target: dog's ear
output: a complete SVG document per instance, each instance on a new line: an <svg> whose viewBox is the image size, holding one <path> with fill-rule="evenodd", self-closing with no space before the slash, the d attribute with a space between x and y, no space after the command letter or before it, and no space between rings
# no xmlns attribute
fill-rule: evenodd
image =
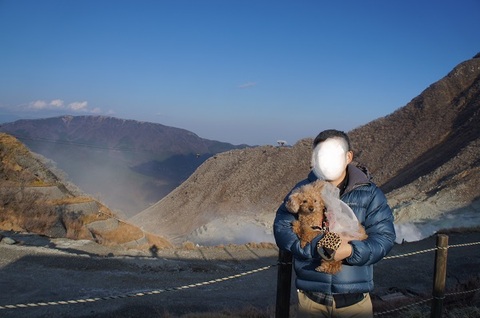
<svg viewBox="0 0 480 318"><path fill-rule="evenodd" d="M300 197L299 199L300 194L298 193L292 193L289 197L286 203L286 207L290 213L298 213L300 207L299 203Z"/></svg>

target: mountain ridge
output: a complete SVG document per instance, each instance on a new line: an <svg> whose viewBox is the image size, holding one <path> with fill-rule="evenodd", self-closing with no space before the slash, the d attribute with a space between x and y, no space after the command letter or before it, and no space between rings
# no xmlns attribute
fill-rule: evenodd
<svg viewBox="0 0 480 318"><path fill-rule="evenodd" d="M167 126L156 123L117 118L109 116L80 116L65 115L55 117L36 119L20 119L10 123L0 124L0 130L15 135L18 139L36 138L53 142L77 142L88 146L105 148L113 150L120 150L161 152L161 154L212 153L229 150L233 147L244 147L248 145L233 145L228 143L201 138L196 134L185 129Z"/></svg>

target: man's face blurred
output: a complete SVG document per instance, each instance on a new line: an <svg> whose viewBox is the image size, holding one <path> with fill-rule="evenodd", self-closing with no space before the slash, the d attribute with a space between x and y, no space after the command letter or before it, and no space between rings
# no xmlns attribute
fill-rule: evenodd
<svg viewBox="0 0 480 318"><path fill-rule="evenodd" d="M333 137L335 138L330 138L318 144L314 149L312 157L312 161L313 171L318 178L328 181L333 181L339 179L345 171L348 163L347 152L348 154L348 145L344 139Z"/></svg>

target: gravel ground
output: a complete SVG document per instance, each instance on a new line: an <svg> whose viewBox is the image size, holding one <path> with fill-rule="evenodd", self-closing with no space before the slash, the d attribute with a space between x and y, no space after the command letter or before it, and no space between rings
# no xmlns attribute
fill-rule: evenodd
<svg viewBox="0 0 480 318"><path fill-rule="evenodd" d="M49 239L44 237L0 232L4 236L13 238L19 243L12 245L0 241L0 306L32 303L55 302L50 305L26 308L0 309L0 317L179 317L186 314L208 312L257 310L271 316L275 313L278 249L272 248L254 248L245 246L203 247L192 250L178 249L161 250L154 252L141 252L101 246L89 241L71 241L64 239ZM375 290L373 294L374 304L378 309L389 299L406 299L430 294L433 284L434 251L411 256L384 260L375 266ZM449 258L447 269L447 289L480 274L480 244L466 247L453 247L448 250ZM395 246L390 256L428 249L435 247L435 237L421 241ZM480 233L449 234L449 245L480 241ZM100 298L93 302L59 304L58 301L90 299ZM135 293L152 291L156 294L129 296ZM223 278L227 279L212 283L204 282ZM232 276L255 270L247 275ZM196 283L206 283L199 286L187 286ZM292 289L292 304L296 300Z"/></svg>

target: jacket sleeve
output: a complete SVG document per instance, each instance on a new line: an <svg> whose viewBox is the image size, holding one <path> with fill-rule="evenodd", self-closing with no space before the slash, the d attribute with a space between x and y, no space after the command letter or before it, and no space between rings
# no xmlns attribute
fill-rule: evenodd
<svg viewBox="0 0 480 318"><path fill-rule="evenodd" d="M345 260L347 264L359 266L374 264L379 261L390 252L394 244L396 236L393 222L394 218L385 196L379 188L375 187L371 195L365 214L365 220L364 225L368 236L367 240L350 242L353 248L352 255Z"/></svg>
<svg viewBox="0 0 480 318"><path fill-rule="evenodd" d="M292 222L296 219L294 214L290 213L285 206L285 199L284 201L277 210L274 222L274 236L279 249L288 251L292 253L294 257L307 259L310 258L318 258L319 256L316 248L317 242L321 239L322 235L318 236L303 248L301 248L299 239L292 229Z"/></svg>

